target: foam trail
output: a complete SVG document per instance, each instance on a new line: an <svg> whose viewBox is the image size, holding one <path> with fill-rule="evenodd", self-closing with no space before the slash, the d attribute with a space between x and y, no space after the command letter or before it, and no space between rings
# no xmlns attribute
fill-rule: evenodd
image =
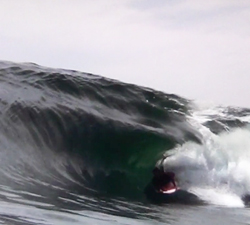
<svg viewBox="0 0 250 225"><path fill-rule="evenodd" d="M228 192L228 190L221 190L218 188L215 189L211 188L206 188L208 189L202 188L197 188L195 189L191 189L192 192L201 198L206 202L217 205L229 207L244 207L244 203L243 202L239 196L233 193Z"/></svg>

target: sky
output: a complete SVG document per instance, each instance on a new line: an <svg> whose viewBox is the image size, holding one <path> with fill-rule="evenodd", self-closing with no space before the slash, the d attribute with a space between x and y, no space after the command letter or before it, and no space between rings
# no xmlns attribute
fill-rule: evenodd
<svg viewBox="0 0 250 225"><path fill-rule="evenodd" d="M32 62L44 66L76 70L96 74L126 82L136 84L199 101L226 105L250 107L250 0L213 0L209 1L193 0L94 0L0 0L0 60L5 60L17 62Z"/></svg>

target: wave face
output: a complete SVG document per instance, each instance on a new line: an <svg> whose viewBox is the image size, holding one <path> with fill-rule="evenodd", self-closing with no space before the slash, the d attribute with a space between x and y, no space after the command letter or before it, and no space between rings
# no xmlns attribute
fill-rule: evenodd
<svg viewBox="0 0 250 225"><path fill-rule="evenodd" d="M150 178L152 168L156 162L167 149L171 149L178 143L182 143L191 139L199 143L199 136L187 121L185 115L189 112L187 100L174 95L169 95L149 89L89 74L74 71L44 68L34 64L18 64L7 62L0 62L0 91L1 127L0 134L1 168L3 183L7 182L17 186L20 182L28 184L35 182L44 182L66 186L77 185L83 190L123 196L138 196Z"/></svg>
<svg viewBox="0 0 250 225"><path fill-rule="evenodd" d="M197 190L203 187L215 188L225 183L230 177L231 163L242 163L239 158L247 153L243 146L239 153L234 152L237 145L233 143L230 148L221 147L231 135L241 132L247 133L248 117L250 110L244 109L222 107L198 109L194 103L187 99L171 94L167 94L147 88L121 82L90 74L69 70L45 68L31 63L20 64L1 61L0 66L0 183L2 191L25 193L33 193L31 198L40 198L57 195L64 190L68 190L88 196L111 196L135 199L142 199L144 188L151 178L151 172L155 164L162 158L163 154L172 155L165 160L165 167L175 169L181 183L188 188ZM250 188L246 185L239 190L236 185L239 180L232 178L229 186L234 194ZM197 184L197 174L202 178L202 183ZM219 184L212 180L219 179Z"/></svg>

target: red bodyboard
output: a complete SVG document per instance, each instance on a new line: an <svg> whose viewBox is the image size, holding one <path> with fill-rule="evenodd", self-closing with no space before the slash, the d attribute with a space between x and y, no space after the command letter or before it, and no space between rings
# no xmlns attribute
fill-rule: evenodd
<svg viewBox="0 0 250 225"><path fill-rule="evenodd" d="M169 183L165 185L158 191L165 194L171 194L175 192L175 191L179 189L175 186L174 185L173 183Z"/></svg>

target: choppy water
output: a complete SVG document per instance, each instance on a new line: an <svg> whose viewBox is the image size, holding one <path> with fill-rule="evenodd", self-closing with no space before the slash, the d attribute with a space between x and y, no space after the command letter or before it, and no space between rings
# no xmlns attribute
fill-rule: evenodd
<svg viewBox="0 0 250 225"><path fill-rule="evenodd" d="M0 61L0 222L7 224L211 224L229 223L234 224L246 224L250 222L248 208L240 198L245 194L250 193L250 110L242 108L201 105L173 94L167 94L147 88L132 85L90 74L67 70L46 68L30 63L22 64ZM179 185L205 201L205 205L167 204L152 204L146 198L143 192L146 185L150 182L152 169L157 162L161 161L163 155L168 156L164 161L165 170L173 170L176 174Z"/></svg>

